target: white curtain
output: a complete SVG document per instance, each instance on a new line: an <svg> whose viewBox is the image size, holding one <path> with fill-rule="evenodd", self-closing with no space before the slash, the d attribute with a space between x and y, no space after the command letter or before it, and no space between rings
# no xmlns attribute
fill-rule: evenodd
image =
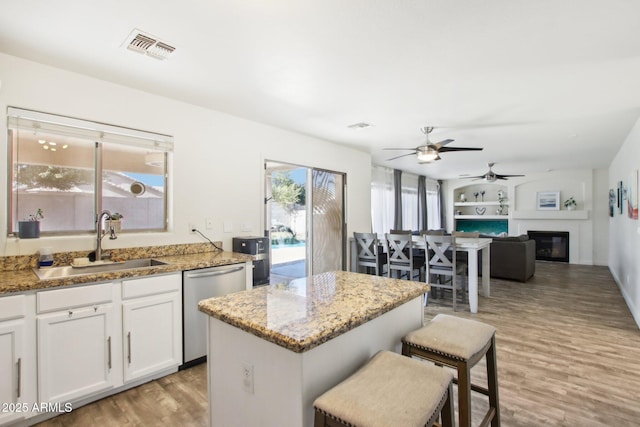
<svg viewBox="0 0 640 427"><path fill-rule="evenodd" d="M428 179L426 180L427 204L427 225L428 229L439 229L442 227L441 220L440 190L440 186L436 180Z"/></svg>
<svg viewBox="0 0 640 427"><path fill-rule="evenodd" d="M387 233L394 228L394 173L393 169L377 166L372 166L371 203L372 231L379 234ZM402 228L410 230L420 230L418 202L418 175L402 172ZM428 229L441 229L441 210L439 185L437 181L432 179L426 179L427 223Z"/></svg>
<svg viewBox="0 0 640 427"><path fill-rule="evenodd" d="M405 230L419 230L420 228L418 217L418 175L403 172L402 177L402 228Z"/></svg>
<svg viewBox="0 0 640 427"><path fill-rule="evenodd" d="M393 183L394 177L392 169L376 166L372 166L372 173L371 196L371 207L372 231L380 234L387 233L393 228L394 218L394 206Z"/></svg>

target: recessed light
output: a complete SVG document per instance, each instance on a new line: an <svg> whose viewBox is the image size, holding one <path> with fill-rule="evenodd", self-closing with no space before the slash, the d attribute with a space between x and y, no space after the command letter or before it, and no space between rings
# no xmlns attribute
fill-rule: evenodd
<svg viewBox="0 0 640 427"><path fill-rule="evenodd" d="M46 141L44 140L38 140L38 143L41 144L41 145L46 143Z"/></svg>
<svg viewBox="0 0 640 427"><path fill-rule="evenodd" d="M44 145L43 148L43 149L48 150L49 148L49 146L48 145Z"/></svg>
<svg viewBox="0 0 640 427"><path fill-rule="evenodd" d="M56 144L58 143L50 141L49 144L49 145L54 146L58 145Z"/></svg>
<svg viewBox="0 0 640 427"><path fill-rule="evenodd" d="M64 144L62 147L62 149L64 149L68 148L68 144Z"/></svg>

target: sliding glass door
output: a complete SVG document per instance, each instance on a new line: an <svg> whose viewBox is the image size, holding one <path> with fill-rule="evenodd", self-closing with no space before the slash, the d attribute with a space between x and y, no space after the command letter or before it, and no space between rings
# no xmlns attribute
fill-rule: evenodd
<svg viewBox="0 0 640 427"><path fill-rule="evenodd" d="M265 228L270 234L271 283L285 282L297 278L332 270L344 269L345 221L344 208L345 174L271 161L265 161Z"/></svg>
<svg viewBox="0 0 640 427"><path fill-rule="evenodd" d="M312 204L312 260L312 273L316 274L328 271L344 269L344 258L343 254L345 230L344 205L344 174L314 169L311 174Z"/></svg>

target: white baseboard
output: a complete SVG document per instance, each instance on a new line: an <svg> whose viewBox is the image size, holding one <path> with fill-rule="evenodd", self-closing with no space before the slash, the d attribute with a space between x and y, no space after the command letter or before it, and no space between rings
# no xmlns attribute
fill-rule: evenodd
<svg viewBox="0 0 640 427"><path fill-rule="evenodd" d="M610 267L609 270L623 297L639 329L640 329L640 310L634 305L632 300L629 296L625 289L622 285L622 283L616 275L614 271L613 272Z"/></svg>

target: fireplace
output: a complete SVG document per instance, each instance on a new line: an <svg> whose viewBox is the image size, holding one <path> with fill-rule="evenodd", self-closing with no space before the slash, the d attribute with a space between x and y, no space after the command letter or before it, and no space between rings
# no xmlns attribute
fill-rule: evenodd
<svg viewBox="0 0 640 427"><path fill-rule="evenodd" d="M569 262L569 232L557 231L528 231L529 238L535 240L536 244L536 260L543 260L561 262Z"/></svg>

